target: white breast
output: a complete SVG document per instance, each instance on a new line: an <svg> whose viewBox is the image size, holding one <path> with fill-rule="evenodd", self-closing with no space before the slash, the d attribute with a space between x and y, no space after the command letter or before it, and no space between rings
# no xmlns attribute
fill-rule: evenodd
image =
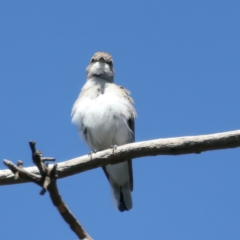
<svg viewBox="0 0 240 240"><path fill-rule="evenodd" d="M86 94L86 97L82 96L80 100L75 103L75 111L73 112L73 116L72 121L78 125L81 132L83 133L84 128L87 128L88 136L86 140L88 145L90 146L92 150L101 150L109 148L112 145L121 145L127 143L131 141L131 131L128 126L127 121L129 117L129 102L125 98L118 95L114 93L114 89L106 88L103 94L93 96L90 94Z"/></svg>

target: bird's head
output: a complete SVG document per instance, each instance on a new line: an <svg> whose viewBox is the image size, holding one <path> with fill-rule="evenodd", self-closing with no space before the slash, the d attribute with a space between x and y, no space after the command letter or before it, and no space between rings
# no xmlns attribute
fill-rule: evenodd
<svg viewBox="0 0 240 240"><path fill-rule="evenodd" d="M99 77L108 81L113 82L114 78L114 73L112 56L109 54L105 52L96 52L91 59L89 64L86 70L87 72L87 78L88 78L95 77L93 76Z"/></svg>

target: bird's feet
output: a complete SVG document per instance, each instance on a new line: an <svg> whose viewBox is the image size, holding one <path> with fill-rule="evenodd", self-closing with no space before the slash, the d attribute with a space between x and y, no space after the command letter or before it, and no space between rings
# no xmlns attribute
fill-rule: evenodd
<svg viewBox="0 0 240 240"><path fill-rule="evenodd" d="M92 157L93 153L98 153L96 152L98 151L94 150L90 152L89 151L88 155L92 161Z"/></svg>
<svg viewBox="0 0 240 240"><path fill-rule="evenodd" d="M118 145L111 145L110 147L112 150L113 155L114 153L114 151L117 150Z"/></svg>

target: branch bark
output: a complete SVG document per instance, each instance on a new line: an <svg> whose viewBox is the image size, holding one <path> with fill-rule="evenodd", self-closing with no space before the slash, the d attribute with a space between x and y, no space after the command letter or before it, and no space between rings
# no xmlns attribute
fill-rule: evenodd
<svg viewBox="0 0 240 240"><path fill-rule="evenodd" d="M54 161L54 158L46 158L42 157L41 151L37 151L35 147L35 142L29 142L32 153L32 158L33 162L37 167L40 173L40 175L33 174L29 172L22 168L23 162L19 160L17 165L8 160L4 160L4 164L12 171L14 175L16 180L21 177L35 183L41 187L42 187L41 195L44 195L46 191L48 191L53 204L57 209L62 217L76 235L82 240L93 240L91 237L77 220L63 200L58 190L57 185L57 181L58 176L57 171L57 163L50 169L48 168L48 164L45 164L46 161Z"/></svg>
<svg viewBox="0 0 240 240"><path fill-rule="evenodd" d="M126 159L132 158L132 159L149 156L164 155L172 155L191 154L193 153L198 154L206 151L223 149L240 147L240 130L233 131L213 134L196 136L182 137L162 139L132 143L117 147L116 150L110 149L95 153L93 153L91 157L88 155L83 156L59 163L57 167L58 178L63 178L109 164L112 164L122 162ZM18 183L29 182L29 180L21 178L15 179L13 173L9 170L0 170L0 185L16 184ZM34 167L23 168L31 174L39 174L38 168ZM53 167L52 163L49 168Z"/></svg>

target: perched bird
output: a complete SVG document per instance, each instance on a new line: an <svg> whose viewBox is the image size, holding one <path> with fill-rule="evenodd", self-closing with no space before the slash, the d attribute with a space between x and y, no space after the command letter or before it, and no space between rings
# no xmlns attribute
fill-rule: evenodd
<svg viewBox="0 0 240 240"><path fill-rule="evenodd" d="M112 56L105 52L96 52L91 59L90 63L86 70L87 74L87 80L80 93L78 98L74 104L72 110L72 122L78 126L78 130L83 136L87 144L91 149L93 151L99 151L104 150L116 145L118 146L129 143L134 142L135 138L134 133L134 121L136 114L136 112L133 106L133 101L128 90L114 83L114 73ZM133 189L133 180L132 159L126 159L126 161L122 163L107 165L103 169L113 191L113 195L117 202L118 208L121 212L130 210L132 207L132 199L131 192Z"/></svg>

